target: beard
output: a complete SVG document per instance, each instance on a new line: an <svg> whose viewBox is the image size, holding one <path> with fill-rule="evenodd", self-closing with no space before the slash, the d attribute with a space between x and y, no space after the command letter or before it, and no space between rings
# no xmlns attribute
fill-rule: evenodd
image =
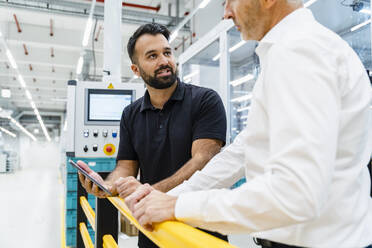
<svg viewBox="0 0 372 248"><path fill-rule="evenodd" d="M156 89L166 89L170 87L177 81L178 74L177 70L175 73L173 70L174 69L169 66L162 66L157 69L154 73L155 76L150 76L152 75L148 74L139 66L140 74L145 83L150 86ZM167 69L170 71L170 76L158 77L157 76L160 72L160 71Z"/></svg>

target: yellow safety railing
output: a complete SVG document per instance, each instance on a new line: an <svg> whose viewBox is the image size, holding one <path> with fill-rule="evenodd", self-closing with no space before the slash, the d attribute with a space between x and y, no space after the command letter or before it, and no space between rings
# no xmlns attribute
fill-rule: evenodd
<svg viewBox="0 0 372 248"><path fill-rule="evenodd" d="M84 244L86 248L94 248L93 242L91 240L89 233L85 224L86 223L80 223L79 228L80 226L80 230L81 236L83 240Z"/></svg>
<svg viewBox="0 0 372 248"><path fill-rule="evenodd" d="M118 248L118 246L115 241L113 237L110 235L106 235L104 236L103 237L103 247L106 248Z"/></svg>
<svg viewBox="0 0 372 248"><path fill-rule="evenodd" d="M86 197L82 196L81 198L80 196L80 204L89 222L93 229L94 231L95 229L95 213L94 211L87 200Z"/></svg>
<svg viewBox="0 0 372 248"><path fill-rule="evenodd" d="M132 215L130 211L126 205L123 199L116 197L109 197L110 202L143 233L156 244L160 247L165 248L191 248L207 248L211 247L216 248L230 248L235 247L227 242L183 223L176 221L168 221L154 225L154 230L150 232L143 228L138 222Z"/></svg>
<svg viewBox="0 0 372 248"><path fill-rule="evenodd" d="M176 221L167 221L153 225L154 230L150 232L143 228L133 216L122 198L116 197L109 197L108 200L112 203L114 207L112 212L116 212L115 208L121 212L134 226L161 248L211 248L209 247L218 248L234 248L234 246L225 241L183 223ZM81 207L87 218L87 219L95 231L98 227L95 219L97 214L98 218L102 213L95 213L84 196L83 196L79 198ZM86 223L81 222L79 225L80 232L85 248L94 248L94 246L87 229ZM99 247L108 248L119 248L111 234L109 233L105 233L103 234L98 234L98 237L103 237L99 235L104 235ZM118 233L112 233L114 236Z"/></svg>

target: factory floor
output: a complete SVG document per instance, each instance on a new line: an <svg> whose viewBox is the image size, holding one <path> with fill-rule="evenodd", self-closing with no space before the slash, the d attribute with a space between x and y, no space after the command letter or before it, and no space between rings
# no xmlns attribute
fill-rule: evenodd
<svg viewBox="0 0 372 248"><path fill-rule="evenodd" d="M62 247L61 236L61 215L63 212L63 195L64 186L61 179L61 174L59 170L58 163L51 163L51 159L44 159L37 156L38 152L31 151L23 155L23 159L21 159L21 169L12 174L0 174L0 248L17 248L21 247L34 248L53 248ZM231 244L241 248L253 248L257 247L253 242L251 237L244 235L233 235L229 237ZM120 234L118 242L119 247L132 248L137 247L137 238Z"/></svg>

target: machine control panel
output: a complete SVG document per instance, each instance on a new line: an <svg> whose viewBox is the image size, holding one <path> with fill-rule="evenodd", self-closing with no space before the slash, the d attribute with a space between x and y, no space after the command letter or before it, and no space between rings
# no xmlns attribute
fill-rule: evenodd
<svg viewBox="0 0 372 248"><path fill-rule="evenodd" d="M72 119L74 124L68 123L68 127L74 126L74 130L70 137L74 140L73 145L73 150L76 157L89 157L93 158L110 157L116 157L120 139L120 122L124 108L136 100L144 95L145 89L143 84L133 83L123 83L116 85L113 89L109 89L101 82L76 82L76 85L70 86L71 92L68 101L72 103L69 109L73 109ZM74 100L70 100L70 96L74 96Z"/></svg>

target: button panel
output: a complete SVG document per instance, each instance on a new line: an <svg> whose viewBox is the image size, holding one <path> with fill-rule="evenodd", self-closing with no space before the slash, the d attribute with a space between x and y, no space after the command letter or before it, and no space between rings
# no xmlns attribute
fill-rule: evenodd
<svg viewBox="0 0 372 248"><path fill-rule="evenodd" d="M82 141L80 151L89 156L93 156L97 157L104 156L114 157L116 154L116 148L119 144L119 129L109 129L103 127L101 128L98 126L94 126L83 130L83 134L81 140Z"/></svg>

